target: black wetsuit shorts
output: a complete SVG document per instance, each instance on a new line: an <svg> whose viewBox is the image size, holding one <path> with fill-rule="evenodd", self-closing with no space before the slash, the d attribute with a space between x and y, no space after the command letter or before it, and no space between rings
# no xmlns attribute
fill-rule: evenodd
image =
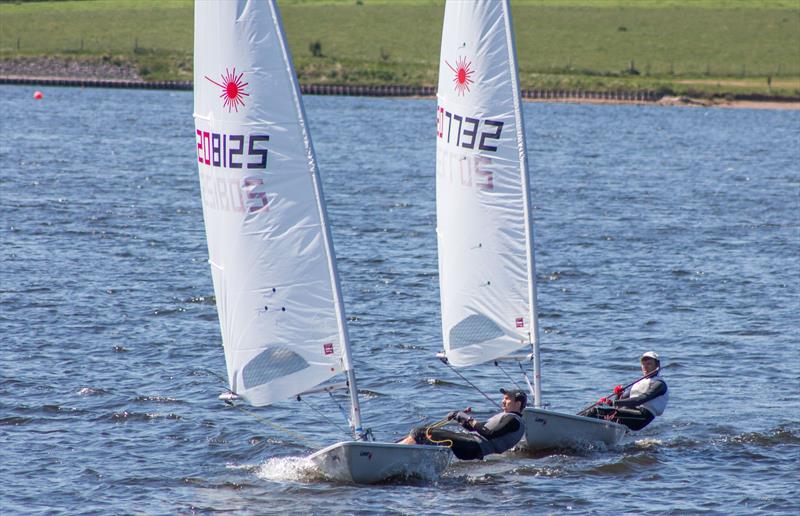
<svg viewBox="0 0 800 516"><path fill-rule="evenodd" d="M437 428L429 430L426 426L412 429L411 435L417 444L422 444L444 446L449 446L456 457L462 460L478 460L483 458L479 439L469 434Z"/></svg>
<svg viewBox="0 0 800 516"><path fill-rule="evenodd" d="M601 419L606 419L623 425L634 431L640 430L653 421L654 417L652 413L643 407L628 408L593 407L585 416Z"/></svg>

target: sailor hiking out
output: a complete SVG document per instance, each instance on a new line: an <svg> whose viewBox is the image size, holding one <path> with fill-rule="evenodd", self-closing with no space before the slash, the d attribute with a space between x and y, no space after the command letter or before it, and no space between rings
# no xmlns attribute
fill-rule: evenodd
<svg viewBox="0 0 800 516"><path fill-rule="evenodd" d="M614 395L618 399L612 397L602 398L592 407L581 414L590 417L605 419L622 424L635 431L643 429L658 416L662 415L667 405L669 397L666 381L660 376L661 369L659 355L651 350L642 355L640 359L643 377L627 388L617 387Z"/></svg>
<svg viewBox="0 0 800 516"><path fill-rule="evenodd" d="M461 460L479 460L490 454L504 452L514 447L524 435L525 430L522 412L527 402L527 396L524 391L513 389L500 389L503 399L501 404L503 411L482 422L473 418L465 411L451 411L444 420L429 426L414 428L409 435L402 440L400 444L431 444L450 447L454 455ZM439 427L456 420L468 432L446 430Z"/></svg>

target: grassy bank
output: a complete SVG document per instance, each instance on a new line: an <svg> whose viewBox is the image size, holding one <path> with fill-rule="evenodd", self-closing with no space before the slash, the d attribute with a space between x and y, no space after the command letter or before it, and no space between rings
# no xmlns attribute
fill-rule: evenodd
<svg viewBox="0 0 800 516"><path fill-rule="evenodd" d="M521 78L523 88L654 89L667 93L706 96L749 94L800 97L800 4L793 0L512 0ZM286 0L279 3L301 81L311 83L436 85L444 2L436 0L322 0ZM0 58L52 55L95 60L103 57L136 67L145 80L190 80L192 71L193 7L192 0L162 0L156 3L137 0L88 0L10 3L0 3Z"/></svg>

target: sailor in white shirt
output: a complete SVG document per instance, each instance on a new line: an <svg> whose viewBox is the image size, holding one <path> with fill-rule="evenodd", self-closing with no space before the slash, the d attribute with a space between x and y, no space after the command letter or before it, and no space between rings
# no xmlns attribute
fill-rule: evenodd
<svg viewBox="0 0 800 516"><path fill-rule="evenodd" d="M633 430L640 430L649 424L657 416L662 415L667 405L669 397L667 384L660 374L660 360L658 354L653 351L648 351L642 355L640 359L642 371L644 378L640 380L624 391L617 400L604 399L604 404L595 407L585 415L592 417L610 420L624 425Z"/></svg>

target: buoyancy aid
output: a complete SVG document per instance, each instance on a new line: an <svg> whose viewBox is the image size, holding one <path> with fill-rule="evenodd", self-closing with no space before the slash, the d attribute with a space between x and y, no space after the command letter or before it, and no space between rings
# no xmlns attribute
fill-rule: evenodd
<svg viewBox="0 0 800 516"><path fill-rule="evenodd" d="M655 416L662 415L667 405L669 398L668 388L664 379L658 374L650 378L643 379L635 383L629 390L629 398L635 398L641 396L645 396L652 387L656 387L656 381L664 384L664 393L660 395L643 402L638 405L645 408Z"/></svg>
<svg viewBox="0 0 800 516"><path fill-rule="evenodd" d="M514 412L503 412L495 415L488 419L483 426L484 430L490 432L495 432L510 422L508 418L516 419L519 423L518 428L514 431L489 439L479 434L481 451L484 456L493 453L501 453L514 447L524 435L525 429L524 421L520 415Z"/></svg>

